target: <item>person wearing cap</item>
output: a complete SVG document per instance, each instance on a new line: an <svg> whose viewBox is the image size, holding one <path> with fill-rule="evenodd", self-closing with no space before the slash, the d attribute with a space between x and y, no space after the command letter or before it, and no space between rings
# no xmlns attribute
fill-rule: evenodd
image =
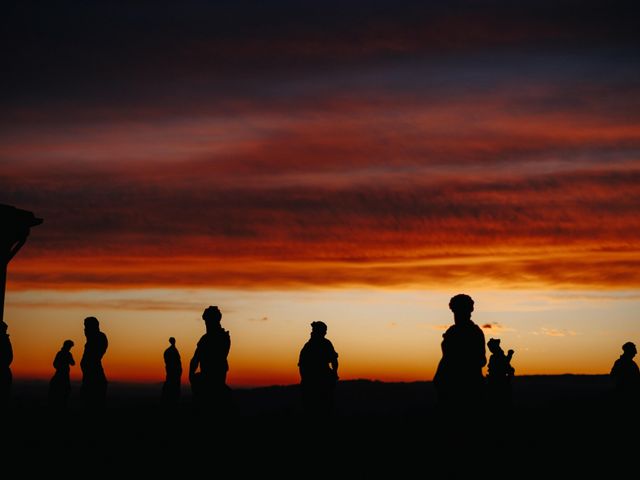
<svg viewBox="0 0 640 480"><path fill-rule="evenodd" d="M202 317L205 323L206 332L199 341L189 366L189 378L195 400L207 403L222 400L222 396L227 392L226 378L229 367L227 357L229 353L231 344L229 332L220 325L222 314L217 306L210 306L204 310Z"/></svg>
<svg viewBox="0 0 640 480"><path fill-rule="evenodd" d="M105 402L108 382L101 361L108 347L108 340L106 336L100 329L97 317L87 317L84 321L84 330L86 338L83 355L80 362L82 373L81 395L85 407L92 408L98 408L103 406Z"/></svg>
<svg viewBox="0 0 640 480"><path fill-rule="evenodd" d="M638 366L633 359L637 353L636 345L631 342L626 342L622 347L623 353L614 363L610 375L615 384L615 389L620 400L627 401L635 401L640 399L640 371Z"/></svg>
<svg viewBox="0 0 640 480"><path fill-rule="evenodd" d="M0 405L7 402L9 398L12 382L12 373L10 367L13 360L13 352L11 344L8 333L7 335L8 326L4 321L0 321Z"/></svg>
<svg viewBox="0 0 640 480"><path fill-rule="evenodd" d="M482 369L487 363L486 356L485 337L480 327L471 320L471 315L474 310L474 300L467 294L458 294L450 299L449 306L454 315L454 325L450 326L443 335L443 339L441 344L442 356L436 371L433 382L437 391L439 405L446 407L464 407L475 402L481 402L483 398L483 386L484 380Z"/></svg>
<svg viewBox="0 0 640 480"><path fill-rule="evenodd" d="M331 342L326 338L327 326L324 322L316 321L311 323L312 330L310 337L301 350L298 364L301 380L303 404L306 412L312 415L326 415L332 411L334 392L338 378L338 356Z"/></svg>

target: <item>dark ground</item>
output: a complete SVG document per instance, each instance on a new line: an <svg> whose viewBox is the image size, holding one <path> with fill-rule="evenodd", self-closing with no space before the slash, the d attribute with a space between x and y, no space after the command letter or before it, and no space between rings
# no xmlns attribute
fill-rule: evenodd
<svg viewBox="0 0 640 480"><path fill-rule="evenodd" d="M514 385L514 408L508 412L495 412L488 406L469 405L470 416L460 419L442 413L435 405L435 393L430 382L390 383L363 381L340 382L336 394L336 413L333 418L313 422L301 413L298 386L233 390L233 409L204 417L193 409L187 390L178 408L170 410L160 407L160 385L110 384L106 411L97 416L79 409L76 385L68 412L54 415L46 407L46 383L15 382L11 406L3 412L1 465L18 468L19 477L30 477L34 474L76 477L144 475L216 478L222 476L272 478L572 478L610 478L628 472L637 479L639 465L637 405L625 410L614 401L607 376L517 376Z"/></svg>

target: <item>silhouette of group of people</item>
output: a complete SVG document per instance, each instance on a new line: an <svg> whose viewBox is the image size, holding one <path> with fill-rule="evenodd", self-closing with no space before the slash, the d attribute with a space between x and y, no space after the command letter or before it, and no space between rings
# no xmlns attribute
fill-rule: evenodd
<svg viewBox="0 0 640 480"><path fill-rule="evenodd" d="M449 308L453 312L454 322L444 333L441 345L442 353L433 381L438 397L438 403L445 408L463 410L466 405L481 402L485 398L499 410L512 405L511 381L515 372L511 362L514 352L511 348L506 355L500 345L500 339L491 338L486 344L483 330L470 319L474 308L474 300L466 294L458 294L450 299ZM228 406L230 390L226 382L229 365L227 360L231 345L230 333L221 326L222 313L217 306L209 306L202 312L206 332L199 340L189 366L189 379L195 404L205 410ZM338 355L331 342L326 338L327 326L324 322L315 321L311 323L311 336L301 349L298 364L303 407L311 415L321 417L330 414L334 407L334 396L338 379ZM82 378L80 394L83 404L90 409L102 408L105 403L108 382L102 364L102 359L108 348L107 336L100 330L98 318L88 316L84 321L85 345L80 363ZM620 400L630 404L640 400L640 371L633 359L637 353L636 345L628 341L622 347L623 353L614 363L610 376L615 384L615 391ZM65 340L53 363L55 373L49 383L48 400L52 408L66 408L71 389L70 369L75 363L71 350L74 345L73 340ZM182 370L181 358L174 337L169 337L170 346L164 351L166 378L162 388L162 402L168 405L176 404L180 398ZM2 320L0 324L0 405L6 403L9 397L12 381L11 364L13 360L13 352L6 325ZM482 370L487 365L486 346L491 353L486 379Z"/></svg>

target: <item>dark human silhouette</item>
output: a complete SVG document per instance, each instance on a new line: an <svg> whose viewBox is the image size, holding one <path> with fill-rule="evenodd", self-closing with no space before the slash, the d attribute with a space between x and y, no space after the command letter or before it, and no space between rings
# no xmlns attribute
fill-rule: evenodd
<svg viewBox="0 0 640 480"><path fill-rule="evenodd" d="M489 406L493 408L502 409L509 407L512 403L512 389L511 380L515 372L510 363L515 350L510 349L506 355L500 345L500 339L491 338L487 343L488 348L491 353L488 364L487 379L487 390Z"/></svg>
<svg viewBox="0 0 640 480"><path fill-rule="evenodd" d="M333 409L334 394L338 378L338 356L331 342L326 338L327 326L324 322L315 321L311 323L312 330L310 338L305 344L300 352L298 365L301 379L302 399L305 412L313 416L323 416L329 414Z"/></svg>
<svg viewBox="0 0 640 480"><path fill-rule="evenodd" d="M63 409L67 407L69 397L71 388L70 379L70 367L76 364L70 350L74 345L73 340L65 340L60 351L56 355L53 362L53 365L56 371L50 381L48 395L49 404L52 408L59 409Z"/></svg>
<svg viewBox="0 0 640 480"><path fill-rule="evenodd" d="M614 363L610 375L615 384L615 391L619 401L630 405L634 404L637 409L637 403L640 399L640 371L637 364L633 360L637 353L636 345L630 341L622 345L623 353Z"/></svg>
<svg viewBox="0 0 640 480"><path fill-rule="evenodd" d="M206 332L199 341L189 367L189 378L195 402L201 407L207 408L212 407L222 407L229 399L229 390L226 384L226 376L229 368L227 358L231 345L229 332L220 326L222 315L217 306L210 306L204 310L202 317L205 322Z"/></svg>
<svg viewBox="0 0 640 480"><path fill-rule="evenodd" d="M170 345L164 352L164 359L166 374L166 378L162 390L162 399L165 404L173 404L177 403L180 397L182 367L181 358L178 350L175 345L176 341L174 337L170 337L169 340Z"/></svg>
<svg viewBox="0 0 640 480"><path fill-rule="evenodd" d="M450 326L443 335L442 347L442 357L437 368L433 381L437 391L439 404L444 407L467 407L471 404L478 403L483 400L483 387L484 381L482 370L486 363L485 337L481 329L471 319L471 314L474 310L474 300L466 294L459 294L451 298L449 306L454 315L454 325Z"/></svg>
<svg viewBox="0 0 640 480"><path fill-rule="evenodd" d="M12 382L12 373L10 367L13 360L13 352L11 344L8 333L7 335L8 326L5 322L0 320L0 405L6 404L9 400Z"/></svg>
<svg viewBox="0 0 640 480"><path fill-rule="evenodd" d="M36 217L32 212L24 210L8 205L0 204L0 322L4 322L4 304L8 264L25 244L31 228L42 224L43 220Z"/></svg>
<svg viewBox="0 0 640 480"><path fill-rule="evenodd" d="M108 341L106 335L100 331L98 318L93 317L87 317L84 321L84 328L86 339L83 355L80 364L82 372L82 378L81 395L84 405L89 408L98 408L104 406L106 398L107 386L107 381L101 361L108 347Z"/></svg>

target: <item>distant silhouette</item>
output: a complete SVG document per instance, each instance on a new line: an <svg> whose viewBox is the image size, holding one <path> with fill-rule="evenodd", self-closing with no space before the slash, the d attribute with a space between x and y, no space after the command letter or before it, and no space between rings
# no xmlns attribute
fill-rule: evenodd
<svg viewBox="0 0 640 480"><path fill-rule="evenodd" d="M615 383L615 390L619 400L633 404L637 408L637 401L640 400L640 371L637 364L633 360L637 353L636 345L630 341L622 345L623 353L614 363L610 375Z"/></svg>
<svg viewBox="0 0 640 480"><path fill-rule="evenodd" d="M13 360L13 352L11 344L8 333L7 335L8 326L4 321L0 321L0 405L7 403L9 399L12 382L12 374L10 366Z"/></svg>
<svg viewBox="0 0 640 480"><path fill-rule="evenodd" d="M105 403L107 387L107 381L101 361L108 347L108 341L106 336L99 328L99 321L94 317L87 317L84 321L84 328L86 339L83 355L80 364L83 376L82 378L81 395L85 406L91 408L101 407Z"/></svg>
<svg viewBox="0 0 640 480"><path fill-rule="evenodd" d="M311 323L312 330L310 338L303 347L300 353L298 365L301 379L302 397L305 410L309 415L325 415L331 412L333 408L333 400L336 384L338 380L338 356L331 342L325 338L327 331L327 326L324 322L316 321Z"/></svg>
<svg viewBox="0 0 640 480"><path fill-rule="evenodd" d="M202 317L205 322L206 332L199 341L189 367L189 377L195 402L204 407L220 406L228 401L229 392L226 383L226 376L229 368L227 358L231 345L229 332L222 328L220 324L222 316L218 306L210 306L204 310Z"/></svg>
<svg viewBox="0 0 640 480"><path fill-rule="evenodd" d="M489 359L487 377L487 390L489 403L490 407L501 408L509 407L512 402L512 391L511 380L515 372L514 368L510 364L514 351L510 349L506 356L500 345L500 339L491 338L487 343L489 350L492 354Z"/></svg>
<svg viewBox="0 0 640 480"><path fill-rule="evenodd" d="M165 404L175 404L179 399L180 395L182 368L181 358L178 350L175 345L176 341L174 337L170 337L169 340L170 345L164 352L164 358L166 374L166 379L162 389L162 399Z"/></svg>
<svg viewBox="0 0 640 480"><path fill-rule="evenodd" d="M50 381L48 395L49 405L54 408L61 409L66 408L71 388L70 381L70 367L76 364L70 350L74 345L73 340L65 340L60 351L56 355L53 364L56 371Z"/></svg>
<svg viewBox="0 0 640 480"><path fill-rule="evenodd" d="M451 298L449 306L454 315L454 323L443 335L443 340L441 344L442 356L436 371L433 382L437 390L439 404L446 407L463 407L482 401L484 380L482 370L486 363L485 337L482 331L471 319L471 314L474 310L474 301L469 295L459 294Z"/></svg>

